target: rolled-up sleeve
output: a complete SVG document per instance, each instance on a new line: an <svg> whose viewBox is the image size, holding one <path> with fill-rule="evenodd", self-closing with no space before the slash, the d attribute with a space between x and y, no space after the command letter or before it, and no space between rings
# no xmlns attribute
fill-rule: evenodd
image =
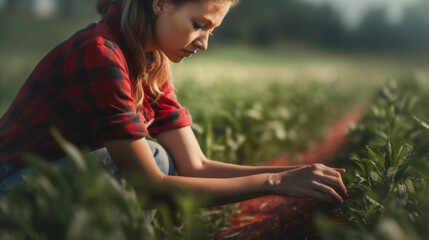
<svg viewBox="0 0 429 240"><path fill-rule="evenodd" d="M148 132L143 122L145 122L144 117L140 114L132 112L126 112L120 113L104 118L97 123L96 130L97 128L96 135L99 141L103 141L115 139L126 139L141 138L147 136Z"/></svg>
<svg viewBox="0 0 429 240"><path fill-rule="evenodd" d="M155 113L155 119L153 123L149 126L148 130L151 136L155 137L162 132L168 131L169 130L181 128L189 126L192 124L192 118L187 108L181 106L177 100L177 97L174 91L174 87L172 86L171 81L167 81L161 89L164 93L157 102L152 104L152 108Z"/></svg>

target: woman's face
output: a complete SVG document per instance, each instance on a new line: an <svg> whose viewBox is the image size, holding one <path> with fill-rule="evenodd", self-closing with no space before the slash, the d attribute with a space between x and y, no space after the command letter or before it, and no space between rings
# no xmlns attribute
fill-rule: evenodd
<svg viewBox="0 0 429 240"><path fill-rule="evenodd" d="M161 50L171 61L176 63L181 61L184 57L188 57L195 53L197 49L206 50L208 45L208 40L209 36L215 27L219 26L227 13L231 5L231 1L216 1L212 0L187 2L179 6L174 5L170 0L154 0L153 8L154 12L157 17L155 21L153 38L149 46L149 50Z"/></svg>

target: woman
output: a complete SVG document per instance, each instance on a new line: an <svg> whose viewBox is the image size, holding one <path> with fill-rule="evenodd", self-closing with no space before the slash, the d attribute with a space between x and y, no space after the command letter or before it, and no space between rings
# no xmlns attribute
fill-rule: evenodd
<svg viewBox="0 0 429 240"><path fill-rule="evenodd" d="M90 146L99 161L109 166L113 175L119 172L123 175L134 174L144 175L159 183L183 187L212 195L213 204L222 204L272 194L295 197L311 197L334 203L342 201L347 192L341 178L345 169L335 169L319 164L290 167L257 167L241 166L208 160L204 155L190 127L191 118L187 110L178 103L170 80L168 59L176 63L200 50L206 50L209 37L214 28L218 27L229 10L239 0L99 0L98 9L104 16L100 22L80 31L50 52L39 64L27 80L9 109L0 121L0 158L2 165L0 177L3 187L20 178L22 170L21 153L32 152L51 160L60 159L63 154L47 130L53 126L68 140L79 146ZM144 138L148 133L158 141L160 146ZM174 165L178 175L174 175Z"/></svg>

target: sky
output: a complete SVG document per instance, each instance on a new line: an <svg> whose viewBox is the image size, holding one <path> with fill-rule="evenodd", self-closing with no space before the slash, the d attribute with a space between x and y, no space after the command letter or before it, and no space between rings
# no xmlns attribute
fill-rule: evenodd
<svg viewBox="0 0 429 240"><path fill-rule="evenodd" d="M403 11L407 6L421 2L422 0L300 0L302 1L311 3L316 4L329 4L340 13L345 25L350 28L356 28L367 12L372 9L376 7L386 9L386 17L389 22L393 24L399 23L402 19Z"/></svg>

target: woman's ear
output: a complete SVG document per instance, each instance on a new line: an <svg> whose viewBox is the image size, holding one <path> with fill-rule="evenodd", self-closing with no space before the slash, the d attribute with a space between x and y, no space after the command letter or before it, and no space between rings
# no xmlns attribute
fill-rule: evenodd
<svg viewBox="0 0 429 240"><path fill-rule="evenodd" d="M164 8L167 3L167 0L154 0L152 5L154 14L157 16L159 16L162 12Z"/></svg>

